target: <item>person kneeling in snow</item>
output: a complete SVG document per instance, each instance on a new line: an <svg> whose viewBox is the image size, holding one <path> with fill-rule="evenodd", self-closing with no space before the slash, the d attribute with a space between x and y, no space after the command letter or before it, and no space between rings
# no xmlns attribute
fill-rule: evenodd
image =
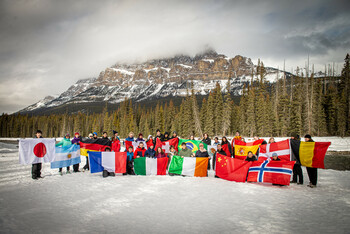
<svg viewBox="0 0 350 234"><path fill-rule="evenodd" d="M113 172L108 172L107 170L103 170L103 174L102 172L103 177L114 176L115 176L115 173ZM108 146L105 150L105 152L111 152L111 150Z"/></svg>
<svg viewBox="0 0 350 234"><path fill-rule="evenodd" d="M133 160L134 156L133 147L131 146L129 146L127 153L127 160L126 169L126 173L124 173L124 175L128 174L131 175L135 175L133 165Z"/></svg>
<svg viewBox="0 0 350 234"><path fill-rule="evenodd" d="M246 161L257 161L257 159L256 155L253 154L252 151L249 151L245 160Z"/></svg>

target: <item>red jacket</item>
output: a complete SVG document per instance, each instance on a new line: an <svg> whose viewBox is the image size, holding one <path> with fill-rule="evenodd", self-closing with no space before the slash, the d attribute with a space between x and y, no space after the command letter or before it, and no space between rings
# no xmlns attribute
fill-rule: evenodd
<svg viewBox="0 0 350 234"><path fill-rule="evenodd" d="M120 141L119 140L115 140L112 142L111 149L112 151L116 152L120 152L121 144L120 146Z"/></svg>
<svg viewBox="0 0 350 234"><path fill-rule="evenodd" d="M146 149L144 148L137 147L137 148L134 152L134 158L136 158L138 156L144 157L145 155Z"/></svg>

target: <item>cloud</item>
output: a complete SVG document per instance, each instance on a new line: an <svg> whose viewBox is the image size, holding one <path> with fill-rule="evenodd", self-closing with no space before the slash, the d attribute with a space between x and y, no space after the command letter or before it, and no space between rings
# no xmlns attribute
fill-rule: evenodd
<svg viewBox="0 0 350 234"><path fill-rule="evenodd" d="M350 44L350 17L348 13L350 9L348 1L303 1L303 5L290 1L258 1L254 3L245 1L48 1L0 1L0 112L13 112L25 107L48 95L61 93L79 79L96 76L107 67L117 62L141 62L149 59L167 57L179 54L194 55L209 45L221 53L231 56L239 54L250 57L255 61L260 57L266 65L282 67L284 59L288 68L304 65L309 53L311 63L315 63L316 68L321 68L327 63L341 64Z"/></svg>

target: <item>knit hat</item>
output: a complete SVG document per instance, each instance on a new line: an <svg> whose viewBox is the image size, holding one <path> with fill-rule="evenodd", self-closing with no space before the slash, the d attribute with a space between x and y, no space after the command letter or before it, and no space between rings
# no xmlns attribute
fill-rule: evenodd
<svg viewBox="0 0 350 234"><path fill-rule="evenodd" d="M177 134L177 132L175 131L173 131L173 134Z"/></svg>
<svg viewBox="0 0 350 234"><path fill-rule="evenodd" d="M80 135L79 132L75 132L74 135Z"/></svg>
<svg viewBox="0 0 350 234"><path fill-rule="evenodd" d="M297 133L293 132L292 134L291 132L291 137L297 138L298 134L297 136Z"/></svg>
<svg viewBox="0 0 350 234"><path fill-rule="evenodd" d="M113 131L113 135L114 135L119 132L114 130Z"/></svg>
<svg viewBox="0 0 350 234"><path fill-rule="evenodd" d="M156 132L160 132L159 128L158 130L157 128Z"/></svg>
<svg viewBox="0 0 350 234"><path fill-rule="evenodd" d="M152 137L152 135L149 135L147 139L153 138Z"/></svg>
<svg viewBox="0 0 350 234"><path fill-rule="evenodd" d="M38 133L42 134L42 131L41 130L37 130L36 133Z"/></svg>
<svg viewBox="0 0 350 234"><path fill-rule="evenodd" d="M278 157L278 154L274 152L272 155L272 157Z"/></svg>
<svg viewBox="0 0 350 234"><path fill-rule="evenodd" d="M94 133L92 134L97 136L98 135L97 132L92 132Z"/></svg>
<svg viewBox="0 0 350 234"><path fill-rule="evenodd" d="M303 137L306 138L312 139L310 138L312 138L311 135L307 134Z"/></svg>
<svg viewBox="0 0 350 234"><path fill-rule="evenodd" d="M88 136L91 137L94 135L91 133L90 132Z"/></svg>
<svg viewBox="0 0 350 234"><path fill-rule="evenodd" d="M70 136L70 134L68 133L64 136Z"/></svg>
<svg viewBox="0 0 350 234"><path fill-rule="evenodd" d="M144 135L141 133L140 132L138 136L139 136L139 137Z"/></svg>

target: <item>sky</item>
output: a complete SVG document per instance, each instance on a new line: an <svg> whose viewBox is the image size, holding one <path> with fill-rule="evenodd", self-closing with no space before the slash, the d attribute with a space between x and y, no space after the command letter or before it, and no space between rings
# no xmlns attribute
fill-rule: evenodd
<svg viewBox="0 0 350 234"><path fill-rule="evenodd" d="M30 105L49 95L58 95L67 89L79 79L95 77L106 68L116 63L124 63L143 62L151 59L169 57L180 54L193 56L209 47L214 49L219 53L231 57L238 55L249 57L255 64L260 57L266 66L283 68L284 60L287 72L298 67L304 67L308 57L317 70L324 70L325 64L334 64L339 74L343 65L346 53L350 53L350 1L320 1L316 0L288 1L279 0L273 1L210 1L206 0L194 1L166 1L158 0L136 1L115 1L101 0L97 1L79 0L66 1L36 0L0 0L0 113L13 113Z"/></svg>

